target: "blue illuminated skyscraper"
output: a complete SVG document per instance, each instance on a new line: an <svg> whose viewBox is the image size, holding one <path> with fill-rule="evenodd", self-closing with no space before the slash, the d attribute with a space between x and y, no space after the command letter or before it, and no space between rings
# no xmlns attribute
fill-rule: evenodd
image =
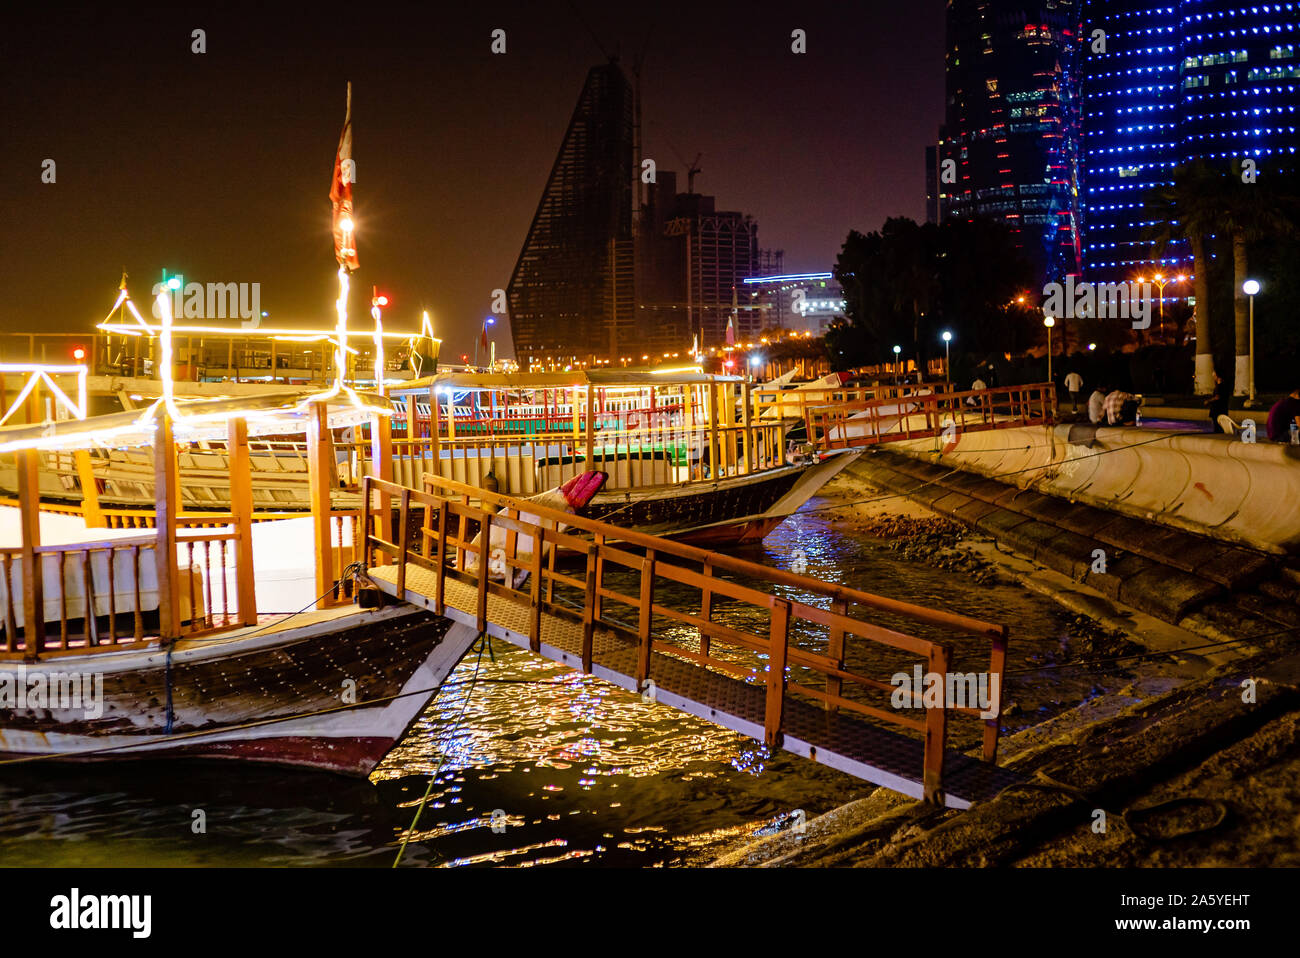
<svg viewBox="0 0 1300 958"><path fill-rule="evenodd" d="M1201 159L1226 170L1234 160L1254 159L1262 177L1296 167L1300 96L1300 3L1244 3L1227 0L1085 0L1081 176L1084 267L1086 278L1103 283L1129 280L1152 265L1151 242L1143 236L1149 224L1143 201L1152 189L1170 183L1177 166ZM1186 244L1174 243L1157 264L1167 272L1191 270Z"/></svg>

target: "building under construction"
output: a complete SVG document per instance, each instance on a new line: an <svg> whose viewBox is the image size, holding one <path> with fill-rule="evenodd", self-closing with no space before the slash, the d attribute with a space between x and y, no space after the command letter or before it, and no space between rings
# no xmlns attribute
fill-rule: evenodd
<svg viewBox="0 0 1300 958"><path fill-rule="evenodd" d="M716 210L714 197L696 194L690 181L686 193L678 193L676 174L660 169L641 200L637 96L620 66L614 61L590 70L507 288L516 358L523 368L607 360L611 365L634 365L675 353L686 354L696 337L702 349L725 344L728 319L734 315L736 341L755 334L762 325L761 313L748 308L742 280L760 270L756 222L744 213Z"/></svg>

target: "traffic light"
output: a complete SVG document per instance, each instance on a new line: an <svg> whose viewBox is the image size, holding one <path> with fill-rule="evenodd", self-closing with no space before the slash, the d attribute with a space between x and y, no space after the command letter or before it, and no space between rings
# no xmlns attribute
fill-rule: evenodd
<svg viewBox="0 0 1300 958"><path fill-rule="evenodd" d="M87 354L86 349L82 345L78 345L72 348L72 356L76 362L80 362L84 360Z"/></svg>

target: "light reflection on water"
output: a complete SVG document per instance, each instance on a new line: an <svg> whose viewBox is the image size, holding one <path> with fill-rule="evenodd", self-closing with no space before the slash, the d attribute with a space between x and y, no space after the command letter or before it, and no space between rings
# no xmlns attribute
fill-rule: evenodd
<svg viewBox="0 0 1300 958"><path fill-rule="evenodd" d="M417 866L655 865L700 863L745 837L787 826L797 808L809 818L872 790L866 783L785 753L770 754L761 744L497 642L494 661L483 656L471 695L474 660L465 660L423 716L367 783L324 775L220 764L140 763L100 768L25 767L0 773L0 864L388 865L435 768L437 781L402 863ZM1011 585L983 585L903 559L867 537L834 529L820 517L806 514L787 521L760 544L739 553L755 562L789 569L796 549L803 549L810 576L1013 625L1009 667L1021 666L1030 652L1059 652L1069 620L1049 601ZM1020 725L1094 693L1095 676L1049 673L1008 683L1008 699L1022 703ZM887 677L893 658L864 652L850 664ZM195 808L206 814L206 834L191 830ZM736 652L735 659L760 672L761 659Z"/></svg>

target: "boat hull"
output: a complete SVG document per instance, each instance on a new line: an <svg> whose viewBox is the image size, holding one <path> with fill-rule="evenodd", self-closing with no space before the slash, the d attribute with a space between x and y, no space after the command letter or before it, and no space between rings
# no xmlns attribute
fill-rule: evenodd
<svg viewBox="0 0 1300 958"><path fill-rule="evenodd" d="M92 762L169 758L221 759L314 769L367 776L409 729L476 637L472 629L423 611L391 607L373 612L351 611L294 629L178 642L170 656L160 648L50 656L37 663L0 662L0 689L40 674L78 675L101 686L93 708L83 699L77 708L20 707L12 695L0 701L0 757L35 761Z"/></svg>
<svg viewBox="0 0 1300 958"><path fill-rule="evenodd" d="M826 483L856 458L856 453L836 454L812 465L788 466L752 475L725 479L704 488L693 487L689 492L670 486L630 493L602 493L577 514L702 547L720 547L758 542L790 515L797 511Z"/></svg>

